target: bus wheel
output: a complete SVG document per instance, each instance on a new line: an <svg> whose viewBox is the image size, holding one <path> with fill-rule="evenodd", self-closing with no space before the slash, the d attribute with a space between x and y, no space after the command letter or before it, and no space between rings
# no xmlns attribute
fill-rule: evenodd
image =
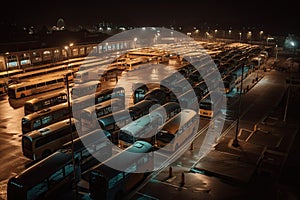
<svg viewBox="0 0 300 200"><path fill-rule="evenodd" d="M25 96L25 94L21 94L21 98L24 98Z"/></svg>
<svg viewBox="0 0 300 200"><path fill-rule="evenodd" d="M51 151L49 150L45 150L42 155L43 159L44 158L48 157L51 153Z"/></svg>

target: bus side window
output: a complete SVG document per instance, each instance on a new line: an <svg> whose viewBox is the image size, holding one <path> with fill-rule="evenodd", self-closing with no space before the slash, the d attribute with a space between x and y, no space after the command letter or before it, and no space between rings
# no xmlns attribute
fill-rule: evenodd
<svg viewBox="0 0 300 200"><path fill-rule="evenodd" d="M64 172L65 176L66 176L73 172L73 166L71 162L70 164L66 165L64 169L65 169Z"/></svg>
<svg viewBox="0 0 300 200"><path fill-rule="evenodd" d="M27 195L27 199L36 199L40 196L45 192L48 190L48 186L47 179L44 180L40 183L35 186L29 190L28 189Z"/></svg>
<svg viewBox="0 0 300 200"><path fill-rule="evenodd" d="M109 180L108 187L110 189L114 187L114 185L116 185L119 181L123 179L123 172L121 172L114 177Z"/></svg>
<svg viewBox="0 0 300 200"><path fill-rule="evenodd" d="M53 119L51 115L50 116L46 116L43 118L42 119L42 124L46 124L50 123Z"/></svg>
<svg viewBox="0 0 300 200"><path fill-rule="evenodd" d="M62 179L63 179L64 175L63 174L63 169L61 169L59 170L50 176L49 179L50 184L52 184L58 182Z"/></svg>
<svg viewBox="0 0 300 200"><path fill-rule="evenodd" d="M34 120L33 128L37 128L38 127L42 125L40 124L42 124L40 119L39 119L35 121Z"/></svg>

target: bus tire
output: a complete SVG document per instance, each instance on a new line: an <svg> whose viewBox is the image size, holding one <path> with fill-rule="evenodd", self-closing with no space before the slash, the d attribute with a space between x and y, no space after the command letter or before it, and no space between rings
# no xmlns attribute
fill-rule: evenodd
<svg viewBox="0 0 300 200"><path fill-rule="evenodd" d="M46 150L42 153L42 158L44 158L48 157L51 153L52 152L48 149Z"/></svg>
<svg viewBox="0 0 300 200"><path fill-rule="evenodd" d="M25 96L26 95L22 93L21 96L21 98L24 98Z"/></svg>

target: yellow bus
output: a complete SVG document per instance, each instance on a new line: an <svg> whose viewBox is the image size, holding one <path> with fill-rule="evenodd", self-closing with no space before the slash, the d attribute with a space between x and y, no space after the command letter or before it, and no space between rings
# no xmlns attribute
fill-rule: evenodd
<svg viewBox="0 0 300 200"><path fill-rule="evenodd" d="M125 102L118 98L113 98L100 103L89 107L82 110L80 114L81 117L80 122L81 120L81 125L82 131L90 131L99 128L99 124L97 120L93 120L96 119L92 117L96 116L97 119L101 117L124 109L125 107Z"/></svg>
<svg viewBox="0 0 300 200"><path fill-rule="evenodd" d="M27 115L41 110L58 104L67 102L67 93L64 89L63 91L57 93L53 93L48 95L35 98L32 99L25 102L24 105L24 115Z"/></svg>
<svg viewBox="0 0 300 200"><path fill-rule="evenodd" d="M194 139L193 136L198 130L199 121L199 117L197 112L193 110L189 109L183 109L183 110L172 118L166 123L165 123L156 136L156 141L158 149L159 148L163 148L163 150L170 151L172 152L177 150L180 148L184 147L184 143L185 145L189 140L190 142Z"/></svg>
<svg viewBox="0 0 300 200"><path fill-rule="evenodd" d="M40 129L32 131L23 135L22 136L22 151L24 156L33 160L38 160L44 158L48 156L62 147L67 142L71 141L72 138L69 118L64 120L60 121ZM71 125L72 129L73 139L77 138L78 136L75 125L75 120L73 119L71 120L72 124Z"/></svg>
<svg viewBox="0 0 300 200"><path fill-rule="evenodd" d="M9 98L16 99L40 93L52 90L65 87L65 79L63 75L59 76L47 76L34 79L30 81L11 85L8 87L8 94ZM67 76L69 77L69 81L70 81L74 80L72 76Z"/></svg>
<svg viewBox="0 0 300 200"><path fill-rule="evenodd" d="M65 103L59 104L42 110L25 116L22 119L22 133L24 134L44 127L59 121L69 118L69 116L72 116L72 114L69 110L68 104L67 102Z"/></svg>
<svg viewBox="0 0 300 200"><path fill-rule="evenodd" d="M72 98L73 99L79 98L84 96L93 94L101 90L101 82L99 81L90 81L80 84L75 84L73 88L72 86L71 92Z"/></svg>
<svg viewBox="0 0 300 200"><path fill-rule="evenodd" d="M203 117L212 118L217 115L217 113L221 111L221 107L225 97L220 93L218 92L212 92L208 94L204 97L204 98L200 100L199 107L199 115ZM213 99L211 98L212 96L213 94Z"/></svg>

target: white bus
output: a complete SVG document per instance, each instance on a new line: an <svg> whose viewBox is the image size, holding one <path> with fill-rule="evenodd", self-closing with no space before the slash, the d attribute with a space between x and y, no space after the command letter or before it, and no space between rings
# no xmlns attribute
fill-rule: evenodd
<svg viewBox="0 0 300 200"><path fill-rule="evenodd" d="M74 87L71 88L71 93L72 99L74 99L88 95L93 94L101 90L101 82L99 81L91 81L80 84L75 84Z"/></svg>
<svg viewBox="0 0 300 200"><path fill-rule="evenodd" d="M35 98L32 99L25 102L24 105L24 115L27 115L41 110L58 104L67 102L67 94L64 90L62 91L57 93L53 93L48 95Z"/></svg>
<svg viewBox="0 0 300 200"><path fill-rule="evenodd" d="M23 135L22 138L22 151L24 156L33 160L38 160L44 158L48 156L62 147L67 142L71 141L72 137L74 139L78 137L75 125L75 119L71 119L72 123L71 125L72 129L72 134L71 131L69 118L64 120L60 121L40 129L32 131Z"/></svg>
<svg viewBox="0 0 300 200"><path fill-rule="evenodd" d="M180 105L174 102L169 102L155 109L148 114L141 117L135 120L120 128L118 135L119 140L119 144L123 149L126 148L138 140L143 140L155 145L155 140L156 142L155 136L161 126L181 111Z"/></svg>
<svg viewBox="0 0 300 200"><path fill-rule="evenodd" d="M30 114L23 117L22 120L22 133L24 134L44 127L59 121L69 118L72 114L69 109L68 103L67 102L65 103L59 104Z"/></svg>
<svg viewBox="0 0 300 200"><path fill-rule="evenodd" d="M44 92L56 89L65 87L65 79L64 75L60 75L62 76L48 76L37 78L27 82L24 82L17 84L10 85L8 88L8 96L13 99L23 98L24 97ZM73 81L73 76L67 76L69 77L69 81Z"/></svg>
<svg viewBox="0 0 300 200"><path fill-rule="evenodd" d="M98 128L99 124L97 120L93 120L94 118L92 117L96 116L97 119L101 117L112 113L113 112L119 111L124 109L125 107L125 102L118 98L113 98L92 106L86 108L81 111L80 115L81 117L80 122L81 120L81 125L82 131L90 131Z"/></svg>
<svg viewBox="0 0 300 200"><path fill-rule="evenodd" d="M191 141L194 139L193 136L198 130L199 118L198 113L193 110L189 109L183 109L183 110L172 118L166 123L165 123L156 136L156 141L158 149L159 148L164 148L164 150L171 151L175 151L177 150L189 141Z"/></svg>

